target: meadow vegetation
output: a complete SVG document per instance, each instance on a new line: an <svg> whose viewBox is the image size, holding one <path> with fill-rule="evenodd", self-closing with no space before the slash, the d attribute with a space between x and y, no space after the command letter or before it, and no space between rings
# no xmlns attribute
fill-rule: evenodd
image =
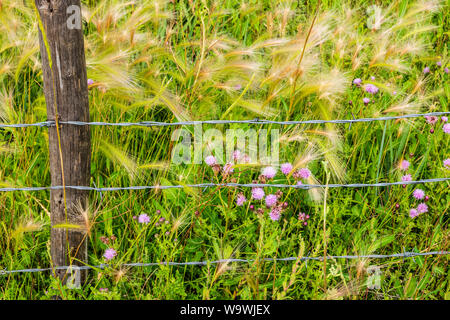
<svg viewBox="0 0 450 320"><path fill-rule="evenodd" d="M191 0L155 1L82 0L91 121L114 122L263 119L275 120L348 119L449 111L448 3L435 1L347 1ZM315 188L307 190L264 188L264 194L276 196L271 208L248 188L194 188L91 193L89 205L76 208L84 213L89 251L89 265L110 264L105 270L91 269L87 283L80 289L67 289L47 272L0 275L0 299L46 299L57 294L69 299L449 299L448 256L384 259L333 260L301 262L263 261L267 258L337 255L392 254L407 251L425 252L449 249L449 182L431 184L369 188ZM251 183L255 180L289 184L370 183L450 177L448 121L445 117L417 118L350 124L260 125L248 124L204 125L204 129L280 129L280 164L292 164L260 177L266 166L250 161L224 171L224 166L188 164L175 165L171 162L172 134L177 127L92 127L92 153L91 186L175 185L215 182ZM0 0L0 121L7 124L47 121L39 51L38 30L34 1ZM49 191L31 192L0 192L0 268L9 270L50 266L50 218ZM47 128L0 128L0 187L49 186L50 182ZM252 263L226 263L189 266L121 267L123 263L143 262L220 260L230 258L253 259ZM367 281L374 266L381 271L381 289L368 289ZM184 126L193 133L194 126Z"/></svg>

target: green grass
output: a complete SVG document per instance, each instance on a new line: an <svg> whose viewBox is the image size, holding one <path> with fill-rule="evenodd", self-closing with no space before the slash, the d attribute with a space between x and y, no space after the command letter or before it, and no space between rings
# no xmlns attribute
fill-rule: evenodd
<svg viewBox="0 0 450 320"><path fill-rule="evenodd" d="M84 22L88 76L97 83L89 90L91 121L121 122L267 118L281 120L342 119L449 110L449 80L443 68L448 65L448 3L443 2L438 10L414 12L413 1L394 1L383 11L388 19L379 31L368 30L366 9L373 1L321 1L320 13L302 62L298 62L318 1L248 1L245 6L239 1L160 1L157 9L152 0L120 9L121 0L101 2L82 1L89 10ZM90 197L91 233L88 239L89 266L104 263L103 253L108 247L100 237L117 237L111 245L118 253L110 269L90 271L88 281L81 289L69 290L46 273L0 275L0 299L47 299L57 293L67 299L449 299L448 256L417 257L413 259L359 260L329 260L325 263L267 262L264 258L332 255L392 254L407 251L423 252L449 249L448 215L450 199L447 182L420 186L430 196L429 211L412 220L408 210L418 204L411 197L415 186L353 189L338 188L313 194L300 190L281 190L288 207L277 222L270 220L267 209L261 217L249 209L249 204L237 208L234 201L240 191L250 198L249 189L220 188L92 193ZM450 176L442 161L449 157L449 139L440 120L433 126L420 118L413 120L363 123L348 125L258 126L254 128L279 129L283 138L303 138L281 143L280 161L311 169L315 180L309 183L327 183L327 171L331 183L367 183L400 181L401 175L396 165L404 158L412 163L409 172L415 180ZM170 159L172 128L92 127L92 153L91 184L99 187L210 182L218 179L207 165L172 165ZM46 108L43 94L36 21L31 0L24 5L4 0L0 6L0 120L5 123L28 123L46 120ZM48 192L0 193L0 269L44 268L50 266L50 208ZM50 186L47 130L43 128L0 129L0 186ZM121 263L141 262L218 260L228 258L256 259L254 263L198 266L164 266L144 268L120 268ZM381 90L366 107L361 99L369 95L350 83L356 77L376 84ZM259 177L260 166L237 167L231 178L240 183L250 183ZM376 266L381 270L381 289L375 290L366 287L370 268ZM132 218L146 212L153 221L143 226ZM204 129L251 128L247 126L235 125L204 125ZM296 218L301 211L311 216L306 227ZM271 183L287 182L280 172ZM355 8L352 17L345 17L345 7ZM431 74L421 75L424 66L431 67ZM162 216L170 223L155 225ZM291 84L301 66L296 86ZM277 39L276 45L269 45L269 39ZM266 187L266 194L277 192Z"/></svg>

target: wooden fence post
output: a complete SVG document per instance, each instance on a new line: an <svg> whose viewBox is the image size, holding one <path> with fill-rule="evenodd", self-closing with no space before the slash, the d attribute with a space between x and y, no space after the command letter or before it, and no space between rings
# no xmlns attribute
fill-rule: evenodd
<svg viewBox="0 0 450 320"><path fill-rule="evenodd" d="M49 149L51 182L52 186L89 186L90 180L90 164L91 154L90 131L89 126L79 126L59 123L66 121L89 121L89 104L86 65L84 49L84 42L81 23L81 9L80 0L35 0L36 7L40 17L39 32L45 95L48 120L53 121L58 125L49 127ZM51 253L53 266L80 265L87 261L87 244L85 224L85 219L80 208L86 209L88 202L88 192L64 188L66 190L52 190L50 195L51 209ZM82 228L53 228L53 226L64 224L78 225ZM62 280L66 274L66 270L61 270L56 273ZM84 282L87 273L84 271L80 273L80 283Z"/></svg>

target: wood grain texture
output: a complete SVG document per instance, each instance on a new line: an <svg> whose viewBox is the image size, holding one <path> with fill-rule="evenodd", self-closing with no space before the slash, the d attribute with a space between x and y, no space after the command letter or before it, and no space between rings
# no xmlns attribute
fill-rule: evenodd
<svg viewBox="0 0 450 320"><path fill-rule="evenodd" d="M74 5L80 6L80 0L35 0L46 36L51 54L52 68L50 68L50 61L41 31L39 32L45 95L47 107L48 120L55 120L55 103L57 109L59 121L89 121L89 106L87 78L83 33L81 29L68 29L67 22L71 14L66 12L68 7ZM89 126L60 125L61 146L65 185L84 186L89 186L90 178L90 165L91 153L90 130ZM83 229L51 229L51 254L54 266L70 265L69 252L71 257L81 261L87 261L87 240ZM52 225L67 223L85 226L85 221L83 216L76 206L86 207L89 192L76 190L66 189L67 211L67 220L63 194L63 190L52 190L50 195L51 201L51 221ZM51 183L54 186L63 184L59 146L56 127L49 127L49 144ZM86 272L82 271L81 280L85 280ZM58 276L63 277L66 271L59 271ZM74 261L73 265L83 265L83 263Z"/></svg>

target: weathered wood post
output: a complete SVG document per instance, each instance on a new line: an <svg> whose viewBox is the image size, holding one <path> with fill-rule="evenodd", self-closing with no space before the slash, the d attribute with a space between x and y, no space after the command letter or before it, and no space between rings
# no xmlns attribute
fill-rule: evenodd
<svg viewBox="0 0 450 320"><path fill-rule="evenodd" d="M43 78L48 120L53 121L58 125L49 127L49 149L51 182L52 186L89 186L90 178L90 164L91 154L90 127L64 124L65 121L89 121L89 107L87 77L83 35L81 21L81 9L80 0L35 0L36 7L40 17L40 51L42 60ZM86 208L89 192L65 188L51 191L50 197L51 207L51 253L53 266L82 265L87 259L87 247L86 230L82 228L52 228L56 225L67 224L85 226L85 220L79 207ZM86 271L80 273L79 281L84 282L86 275ZM62 270L56 272L60 278L64 278L66 271Z"/></svg>

